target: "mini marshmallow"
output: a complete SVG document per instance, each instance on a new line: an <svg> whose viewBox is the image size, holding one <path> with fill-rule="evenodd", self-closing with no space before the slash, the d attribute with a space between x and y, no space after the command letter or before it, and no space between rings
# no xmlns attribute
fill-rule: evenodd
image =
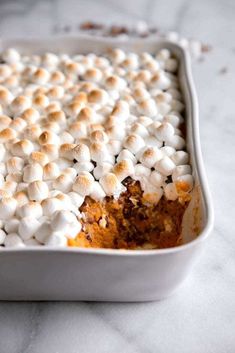
<svg viewBox="0 0 235 353"><path fill-rule="evenodd" d="M96 68L89 68L91 69L87 69L83 76L85 80L92 82L95 82L96 83L101 81L103 74L102 76L102 71Z"/></svg>
<svg viewBox="0 0 235 353"><path fill-rule="evenodd" d="M0 201L0 219L6 220L11 218L14 216L16 209L17 204L16 200L12 197L3 197Z"/></svg>
<svg viewBox="0 0 235 353"><path fill-rule="evenodd" d="M57 189L65 193L67 193L72 190L73 182L69 175L63 174L62 174L56 178L53 182L53 188Z"/></svg>
<svg viewBox="0 0 235 353"><path fill-rule="evenodd" d="M96 201L100 201L103 200L106 195L104 191L99 182L95 181L97 182L94 182L91 193L90 192L90 197Z"/></svg>
<svg viewBox="0 0 235 353"><path fill-rule="evenodd" d="M50 78L50 75L48 71L44 68L39 68L33 73L32 77L32 81L35 83L42 85L47 83Z"/></svg>
<svg viewBox="0 0 235 353"><path fill-rule="evenodd" d="M77 173L76 169L71 167L67 168L66 167L63 171L64 176L65 175L68 175L72 180L76 177Z"/></svg>
<svg viewBox="0 0 235 353"><path fill-rule="evenodd" d="M61 129L58 123L54 122L48 122L42 125L42 129L48 131L48 130L54 133L59 134ZM38 135L38 137L41 133L41 129L40 132ZM63 134L60 134L60 141L61 139L61 135ZM73 138L72 139L73 141Z"/></svg>
<svg viewBox="0 0 235 353"><path fill-rule="evenodd" d="M0 64L0 79L3 80L10 76L12 73L11 67L9 65L5 64Z"/></svg>
<svg viewBox="0 0 235 353"><path fill-rule="evenodd" d="M78 175L73 185L73 191L79 192L78 193L82 196L84 196L89 195L92 190L92 189L94 182L94 178L90 173L86 172L83 173Z"/></svg>
<svg viewBox="0 0 235 353"><path fill-rule="evenodd" d="M66 123L66 118L65 113L61 110L57 111L54 111L49 113L47 117L49 122L55 122L59 124L60 126L64 126Z"/></svg>
<svg viewBox="0 0 235 353"><path fill-rule="evenodd" d="M126 133L125 129L122 128L122 125L120 128L120 124L118 127L118 123L115 123L106 130L107 136L108 134L109 139L118 140L123 140L126 135ZM116 117L115 120L116 122Z"/></svg>
<svg viewBox="0 0 235 353"><path fill-rule="evenodd" d="M176 166L172 174L172 180L175 181L176 181L178 177L183 175L190 174L191 174L191 169L190 165L180 165Z"/></svg>
<svg viewBox="0 0 235 353"><path fill-rule="evenodd" d="M138 105L138 110L140 114L146 115L150 117L154 117L157 113L157 107L153 99L148 99L141 101Z"/></svg>
<svg viewBox="0 0 235 353"><path fill-rule="evenodd" d="M107 148L105 144L98 142L93 142L90 147L91 159L96 162L99 163L108 162L112 162L113 160L113 156L109 153Z"/></svg>
<svg viewBox="0 0 235 353"><path fill-rule="evenodd" d="M171 124L166 122L167 123L162 123L155 131L155 137L160 141L166 141L171 139L171 138L174 134L174 128Z"/></svg>
<svg viewBox="0 0 235 353"><path fill-rule="evenodd" d="M124 79L123 79L118 76L114 75L111 75L105 80L104 85L108 90L115 90L119 91L124 89L126 87L126 83Z"/></svg>
<svg viewBox="0 0 235 353"><path fill-rule="evenodd" d="M29 156L32 152L34 148L32 142L27 139L24 139L14 143L13 144L11 148L11 153L16 156L24 158L24 157Z"/></svg>
<svg viewBox="0 0 235 353"><path fill-rule="evenodd" d="M185 107L183 103L178 100L174 99L171 102L171 110L174 111L179 112L181 113L184 109Z"/></svg>
<svg viewBox="0 0 235 353"><path fill-rule="evenodd" d="M62 131L64 132L60 133L60 143L63 144L73 144L74 142L74 137L67 131Z"/></svg>
<svg viewBox="0 0 235 353"><path fill-rule="evenodd" d="M141 164L136 164L135 167L135 172L133 178L136 180L140 180L140 179L145 177L147 178L149 177L151 173L151 169L150 169L146 167Z"/></svg>
<svg viewBox="0 0 235 353"><path fill-rule="evenodd" d="M45 243L45 245L50 246L57 246L55 247L61 246L63 247L67 245L67 239L64 235L64 232L60 231L56 231L58 232L52 232L46 240Z"/></svg>
<svg viewBox="0 0 235 353"><path fill-rule="evenodd" d="M153 136L149 136L145 138L144 141L146 146L148 147L152 146L153 147L158 147L158 148L162 147L163 143Z"/></svg>
<svg viewBox="0 0 235 353"><path fill-rule="evenodd" d="M19 157L13 157L9 159L8 159L6 164L8 173L14 173L21 172L23 170L24 164L25 163L23 159ZM0 149L0 154L1 152L1 147Z"/></svg>
<svg viewBox="0 0 235 353"><path fill-rule="evenodd" d="M6 115L0 115L0 130L2 130L6 128L12 123L12 119L10 118Z"/></svg>
<svg viewBox="0 0 235 353"><path fill-rule="evenodd" d="M126 55L124 51L118 48L117 48L110 50L109 56L112 62L118 65L119 64L123 62L126 58Z"/></svg>
<svg viewBox="0 0 235 353"><path fill-rule="evenodd" d="M178 68L178 61L174 58L168 58L165 62L165 70L171 72L176 72Z"/></svg>
<svg viewBox="0 0 235 353"><path fill-rule="evenodd" d="M23 181L28 183L39 180L42 180L43 174L43 170L42 166L38 163L33 163L24 167L23 174Z"/></svg>
<svg viewBox="0 0 235 353"><path fill-rule="evenodd" d="M31 217L25 217L20 220L18 230L19 234L23 240L27 240L31 238L33 236L40 226L40 222L36 219Z"/></svg>
<svg viewBox="0 0 235 353"><path fill-rule="evenodd" d="M74 158L74 148L78 147L76 146L78 145L74 144L65 143L61 145L59 149L59 156L63 158L70 159L68 160L73 160Z"/></svg>
<svg viewBox="0 0 235 353"><path fill-rule="evenodd" d="M166 156L161 159L161 160L156 163L155 168L156 170L165 176L167 176L171 175L175 167L175 166L174 162L168 157Z"/></svg>
<svg viewBox="0 0 235 353"><path fill-rule="evenodd" d="M93 163L89 162L78 162L73 165L73 167L76 171L78 175L79 174L84 171L90 172L93 171L94 167Z"/></svg>
<svg viewBox="0 0 235 353"><path fill-rule="evenodd" d="M94 168L93 173L94 176L96 180L98 180L104 175L108 173L112 170L113 166L111 163L105 162L100 165L98 165Z"/></svg>
<svg viewBox="0 0 235 353"><path fill-rule="evenodd" d="M170 88L171 84L170 80L163 71L159 71L154 74L154 75L151 79L150 83L151 87L158 88L162 90L166 90Z"/></svg>
<svg viewBox="0 0 235 353"><path fill-rule="evenodd" d="M156 171L152 171L150 175L150 178L149 179L152 184L156 187L160 187L164 185L165 179L165 177L163 175Z"/></svg>
<svg viewBox="0 0 235 353"><path fill-rule="evenodd" d="M40 163L38 159L38 163L39 163L44 166L44 165L48 163L48 161L52 161L56 160L59 156L59 153L58 146L54 144L46 144L42 146L41 147L41 153L40 155L38 151L37 158L38 156L41 162ZM36 151L35 153L37 153Z"/></svg>
<svg viewBox="0 0 235 353"><path fill-rule="evenodd" d="M18 209L18 213L21 218L26 217L32 217L36 219L39 219L42 215L42 208L39 202L31 201L29 201L29 202L25 204Z"/></svg>
<svg viewBox="0 0 235 353"><path fill-rule="evenodd" d="M174 183L168 183L164 188L164 192L167 199L168 200L174 201L175 200L178 198L178 195L176 187Z"/></svg>
<svg viewBox="0 0 235 353"><path fill-rule="evenodd" d="M187 152L183 151L176 151L171 157L171 158L173 161L177 166L179 165L183 165L188 163L189 159L189 154Z"/></svg>
<svg viewBox="0 0 235 353"><path fill-rule="evenodd" d="M6 88L0 87L0 104L4 106L7 105L8 105L12 102L14 97L10 91Z"/></svg>
<svg viewBox="0 0 235 353"><path fill-rule="evenodd" d="M167 145L169 145L171 147L175 148L177 150L182 150L185 146L185 142L184 138L181 138L183 137L176 135L171 136L169 139L166 140Z"/></svg>
<svg viewBox="0 0 235 353"><path fill-rule="evenodd" d="M40 116L39 112L35 109L33 108L29 108L25 110L21 116L21 117L26 123L30 125L30 124L34 124L35 123L39 120Z"/></svg>
<svg viewBox="0 0 235 353"><path fill-rule="evenodd" d="M76 121L69 126L68 130L73 137L76 138L83 138L87 136L87 127L85 123L83 122Z"/></svg>
<svg viewBox="0 0 235 353"><path fill-rule="evenodd" d="M156 147L146 147L140 155L139 160L142 164L148 168L152 168L156 162L157 162L162 159L163 155L161 151L161 150Z"/></svg>
<svg viewBox="0 0 235 353"><path fill-rule="evenodd" d="M56 85L63 84L65 80L65 78L64 74L60 71L55 71L53 72L52 72L49 80L50 82L51 83Z"/></svg>
<svg viewBox="0 0 235 353"><path fill-rule="evenodd" d="M16 50L13 48L9 48L5 50L4 50L1 56L2 56L2 59L6 62L10 64L13 64L19 62L21 57L20 56L20 55L17 50Z"/></svg>
<svg viewBox="0 0 235 353"><path fill-rule="evenodd" d="M109 153L114 156L118 155L121 151L122 147L122 142L118 140L113 139L109 140L109 141L106 146Z"/></svg>
<svg viewBox="0 0 235 353"><path fill-rule="evenodd" d="M69 225L74 223L77 222L77 218L76 217L72 212L65 210L59 210L61 211L56 211L53 215L51 221L51 228L55 231L63 230L66 231L66 229Z"/></svg>
<svg viewBox="0 0 235 353"><path fill-rule="evenodd" d="M141 136L134 134L130 134L132 135L127 136L125 140L124 141L123 146L127 149L134 154L136 154L141 148L145 146L145 143Z"/></svg>
<svg viewBox="0 0 235 353"><path fill-rule="evenodd" d="M59 61L59 60L58 56L52 53L45 53L42 57L42 66L46 67L47 68L54 68L58 65Z"/></svg>
<svg viewBox="0 0 235 353"><path fill-rule="evenodd" d="M11 233L9 234L5 237L5 239L4 244L6 248L15 247L23 247L25 246L23 242L19 236L15 233Z"/></svg>
<svg viewBox="0 0 235 353"><path fill-rule="evenodd" d="M37 163L41 165L42 166L46 165L49 161L47 154L44 153L39 151L35 151L30 154L29 161L31 163Z"/></svg>
<svg viewBox="0 0 235 353"><path fill-rule="evenodd" d="M107 104L109 97L106 91L102 89L94 89L96 90L92 90L88 95L88 102L91 103L97 103L101 105L102 106L106 104Z"/></svg>
<svg viewBox="0 0 235 353"><path fill-rule="evenodd" d="M43 244L44 243L45 243L47 239L48 239L52 232L51 226L50 222L43 222L39 227L35 233L35 236L36 240Z"/></svg>
<svg viewBox="0 0 235 353"><path fill-rule="evenodd" d="M21 172L17 172L15 173L11 173L6 176L6 182L12 182L16 183L17 186L17 183L19 183L23 181L23 176Z"/></svg>
<svg viewBox="0 0 235 353"><path fill-rule="evenodd" d="M5 227L4 225L5 230L8 234L11 233L17 233L18 231L19 224L19 220L17 218L14 218L10 219L6 221L5 222ZM0 242L1 244L1 240Z"/></svg>
<svg viewBox="0 0 235 353"><path fill-rule="evenodd" d="M149 205L157 205L160 200L163 194L163 192L162 188L157 188L153 186L151 185L153 184L146 184L148 185L144 188L143 199L143 203Z"/></svg>
<svg viewBox="0 0 235 353"><path fill-rule="evenodd" d="M48 187L46 183L40 180L38 180L30 183L28 187L28 192L29 198L30 200L39 201L39 202L43 200L48 197L48 191L49 193Z"/></svg>
<svg viewBox="0 0 235 353"><path fill-rule="evenodd" d="M17 115L19 115L25 111L27 109L31 107L31 100L26 96L21 95L21 96L16 97L12 102L10 106L10 108L13 113Z"/></svg>
<svg viewBox="0 0 235 353"><path fill-rule="evenodd" d="M128 119L130 113L129 108L128 102L121 100L117 102L117 103L114 107L112 112L112 116L118 117L118 120L123 122L124 121Z"/></svg>
<svg viewBox="0 0 235 353"><path fill-rule="evenodd" d="M192 190L193 186L193 179L192 175L188 174L184 175L182 175L178 177L175 181L176 188L178 193L185 192L190 192Z"/></svg>
<svg viewBox="0 0 235 353"><path fill-rule="evenodd" d="M60 140L58 136L54 133L50 131L45 131L41 133L38 139L39 144L42 145L49 144L53 144L58 145Z"/></svg>
<svg viewBox="0 0 235 353"><path fill-rule="evenodd" d="M22 190L20 190L19 185L25 184L26 183L22 183L18 184L18 186L17 191L14 196L14 197L17 202L17 206L18 208L28 203L29 201L27 194L25 190L27 186Z"/></svg>
<svg viewBox="0 0 235 353"><path fill-rule="evenodd" d="M126 189L119 181L115 174L111 173L107 173L100 178L100 183L105 192L107 196L109 196L113 195L114 197L115 198L119 197L120 193L124 192Z"/></svg>
<svg viewBox="0 0 235 353"><path fill-rule="evenodd" d="M61 210L62 210L63 205L61 201L57 198L55 197L53 198L48 198L42 201L41 205L42 207L44 217L45 216L49 217L53 215L56 211Z"/></svg>
<svg viewBox="0 0 235 353"><path fill-rule="evenodd" d="M41 245L35 238L31 238L29 239L24 241L24 244L27 246L40 246Z"/></svg>
<svg viewBox="0 0 235 353"><path fill-rule="evenodd" d="M63 158L58 158L55 162L61 171L72 166L73 162L70 160Z"/></svg>
<svg viewBox="0 0 235 353"><path fill-rule="evenodd" d="M10 128L11 128L18 132L22 132L25 128L27 125L26 121L21 118L20 119L19 117L11 121Z"/></svg>
<svg viewBox="0 0 235 353"><path fill-rule="evenodd" d="M69 239L73 239L77 237L77 236L80 232L82 228L81 222L77 221L71 224L69 224L69 226L66 232L65 236Z"/></svg>
<svg viewBox="0 0 235 353"><path fill-rule="evenodd" d="M43 168L43 180L52 180L57 178L60 174L60 170L57 164L53 162L48 162Z"/></svg>
<svg viewBox="0 0 235 353"><path fill-rule="evenodd" d="M82 205L84 201L84 197L77 193L78 192L73 192L69 192L68 195L70 198L72 203L77 209ZM93 190L94 188L94 187L93 185ZM94 185L95 183L96 183L95 181Z"/></svg>
<svg viewBox="0 0 235 353"><path fill-rule="evenodd" d="M0 131L0 143L6 143L11 141L9 140L14 140L16 138L17 134L15 130L10 128L7 128Z"/></svg>
<svg viewBox="0 0 235 353"><path fill-rule="evenodd" d="M107 143L109 139L107 135L104 131L100 130L94 130L90 135L90 141L93 142Z"/></svg>
<svg viewBox="0 0 235 353"><path fill-rule="evenodd" d="M134 167L133 163L131 159L124 159L119 162L113 167L113 172L117 177L119 181L123 181L126 177L131 176L134 174Z"/></svg>
<svg viewBox="0 0 235 353"><path fill-rule="evenodd" d="M74 159L79 162L89 162L91 157L89 148L84 144L78 144L77 146L73 148L72 153L73 159Z"/></svg>
<svg viewBox="0 0 235 353"><path fill-rule="evenodd" d="M174 155L176 151L175 150L173 147L167 146L162 146L164 147L160 147L162 148L160 149L163 154L164 155L170 157Z"/></svg>

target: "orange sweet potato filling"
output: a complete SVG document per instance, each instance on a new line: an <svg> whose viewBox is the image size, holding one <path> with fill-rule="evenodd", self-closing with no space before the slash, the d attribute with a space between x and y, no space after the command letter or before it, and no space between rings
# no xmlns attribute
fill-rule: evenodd
<svg viewBox="0 0 235 353"><path fill-rule="evenodd" d="M100 203L93 200L87 196L84 203L79 209L83 214L83 226L82 230L75 239L68 239L68 245L77 247L110 248L118 249L161 248L173 247L179 245L181 240L180 238L182 219L190 199L189 194L185 194L183 189L179 198L174 201L169 201L163 196L157 205L148 205L144 204L143 195L139 182L135 182L129 177L125 182L127 189L126 193L121 194L117 201L111 197L106 197L104 201Z"/></svg>

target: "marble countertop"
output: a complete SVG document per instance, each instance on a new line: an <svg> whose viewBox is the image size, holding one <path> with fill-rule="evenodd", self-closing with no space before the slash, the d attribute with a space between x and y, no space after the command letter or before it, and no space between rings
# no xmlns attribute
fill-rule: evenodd
<svg viewBox="0 0 235 353"><path fill-rule="evenodd" d="M0 353L81 353L86 352L107 353L231 353L235 352L235 248L234 225L235 165L234 161L235 143L235 101L234 97L235 85L235 4L233 0L216 1L204 0L192 1L180 0L170 1L138 0L134 1L116 0L66 0L31 1L1 0L0 5L0 37L33 36L61 33L68 24L75 33L79 22L89 19L102 22L105 18L109 22L130 24L142 19L158 26L162 29L175 29L185 36L198 38L213 45L213 51L207 54L203 62L194 62L193 68L200 105L200 130L204 160L214 201L215 215L215 225L213 233L209 239L205 250L190 276L178 293L172 297L160 302L135 304L105 303L0 303Z"/></svg>

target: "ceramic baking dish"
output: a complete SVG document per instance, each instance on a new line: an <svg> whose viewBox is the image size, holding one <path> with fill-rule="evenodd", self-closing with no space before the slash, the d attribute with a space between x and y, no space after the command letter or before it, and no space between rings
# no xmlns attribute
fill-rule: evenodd
<svg viewBox="0 0 235 353"><path fill-rule="evenodd" d="M213 210L202 160L199 137L198 116L198 104L190 67L190 59L187 53L179 46L170 42L143 39L124 41L115 39L93 38L86 36L82 36L74 38L55 38L35 40L0 40L0 50L9 47L14 47L25 53L41 53L46 51L72 53L104 52L108 47L120 47L126 50L137 52L143 51L154 52L161 48L169 48L180 61L179 76L186 106L187 147L191 155L191 161L195 182L195 186L191 202L184 216L182 237L184 244L175 248L137 251L103 249L53 248L45 247L37 248L29 247L22 249L0 249L0 300L78 300L111 301L145 301L162 299L173 293L182 283L190 271L193 264L198 257L212 228L213 222Z"/></svg>

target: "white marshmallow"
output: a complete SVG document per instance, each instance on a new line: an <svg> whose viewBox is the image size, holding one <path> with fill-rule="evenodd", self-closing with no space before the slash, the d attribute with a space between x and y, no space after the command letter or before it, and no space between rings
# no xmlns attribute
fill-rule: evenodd
<svg viewBox="0 0 235 353"><path fill-rule="evenodd" d="M35 238L31 238L29 239L24 241L24 244L27 246L40 246L41 245Z"/></svg>
<svg viewBox="0 0 235 353"><path fill-rule="evenodd" d="M45 245L50 246L66 246L67 244L67 238L65 237L63 232L59 231L55 232L52 232L48 238L47 239L45 243Z"/></svg>
<svg viewBox="0 0 235 353"><path fill-rule="evenodd" d="M93 173L94 176L96 180L98 180L104 175L108 173L112 170L113 166L111 163L105 162L100 165L99 164L94 168Z"/></svg>
<svg viewBox="0 0 235 353"><path fill-rule="evenodd" d="M86 172L83 173L78 175L72 187L74 191L79 193L81 196L85 196L90 194L91 193L94 182L94 178L90 173Z"/></svg>
<svg viewBox="0 0 235 353"><path fill-rule="evenodd" d="M22 158L18 157L13 157L9 159L8 158L6 165L7 165L7 169L8 173L14 173L21 172L23 169L24 164L24 160ZM0 152L1 154L1 150Z"/></svg>
<svg viewBox="0 0 235 353"><path fill-rule="evenodd" d="M178 177L183 175L190 174L191 174L191 169L190 165L180 165L176 166L172 174L172 179L173 181L177 180Z"/></svg>
<svg viewBox="0 0 235 353"><path fill-rule="evenodd" d="M165 176L167 176L171 175L175 167L175 166L174 162L168 157L166 156L161 159L161 160L156 163L155 168L156 170Z"/></svg>
<svg viewBox="0 0 235 353"><path fill-rule="evenodd" d="M10 64L14 64L20 61L20 57L21 58L19 53L18 52L18 51L13 48L9 48L3 51L5 52L2 53L2 57L4 61Z"/></svg>
<svg viewBox="0 0 235 353"><path fill-rule="evenodd" d="M12 233L8 234L5 238L4 244L6 248L15 247L23 247L25 246L21 238L15 233Z"/></svg>
<svg viewBox="0 0 235 353"><path fill-rule="evenodd" d="M100 201L103 200L106 195L104 191L99 182L94 182L91 193L90 192L90 197L96 201Z"/></svg>
<svg viewBox="0 0 235 353"><path fill-rule="evenodd" d="M60 170L57 164L53 162L49 162L51 163L47 163L43 168L43 180L52 180L57 178L60 174Z"/></svg>
<svg viewBox="0 0 235 353"><path fill-rule="evenodd" d="M149 117L153 117L158 113L156 104L155 103L153 99L148 99L144 100L138 104L138 110L140 114L147 115Z"/></svg>
<svg viewBox="0 0 235 353"><path fill-rule="evenodd" d="M171 82L169 78L168 78L164 72L160 71L159 71L154 74L154 75L151 79L150 86L151 84L151 87L157 88L162 90L166 90L170 88L171 84Z"/></svg>
<svg viewBox="0 0 235 353"><path fill-rule="evenodd" d="M28 187L28 191L29 199L35 201L41 201L48 197L48 191L49 193L48 187L46 183L40 180L38 180L30 183Z"/></svg>
<svg viewBox="0 0 235 353"><path fill-rule="evenodd" d="M70 192L72 188L73 184L73 180L69 176L65 174L62 174L56 178L53 182L53 188L54 188L63 192L66 193Z"/></svg>
<svg viewBox="0 0 235 353"><path fill-rule="evenodd" d="M101 143L96 142L92 143L90 147L91 159L97 163L102 164L100 163L106 162L110 162L112 163L114 158L113 157L108 151L108 150L105 144Z"/></svg>
<svg viewBox="0 0 235 353"><path fill-rule="evenodd" d="M183 137L176 135L171 136L169 139L166 140L166 144L170 146L171 147L175 148L177 150L182 150L185 146L185 142L184 138L181 138Z"/></svg>
<svg viewBox="0 0 235 353"><path fill-rule="evenodd" d="M0 219L7 220L13 217L15 213L17 205L17 204L16 200L12 197L3 197L0 201Z"/></svg>
<svg viewBox="0 0 235 353"><path fill-rule="evenodd" d="M62 171L63 170L66 168L68 168L72 166L73 164L74 163L70 160L63 158L57 158L59 159L55 160L55 162L60 170Z"/></svg>
<svg viewBox="0 0 235 353"><path fill-rule="evenodd" d="M184 175L182 175L178 177L175 181L176 187L177 187L177 191L189 192L191 191L193 187L193 183L194 183L192 175L188 174Z"/></svg>
<svg viewBox="0 0 235 353"><path fill-rule="evenodd" d="M168 183L170 184L166 184L166 186L164 188L164 192L167 199L173 201L177 199L178 197L178 195L176 187L174 183Z"/></svg>
<svg viewBox="0 0 235 353"><path fill-rule="evenodd" d="M167 141L171 139L171 138L174 134L174 127L169 123L162 123L155 131L155 137L160 141Z"/></svg>
<svg viewBox="0 0 235 353"><path fill-rule="evenodd" d="M74 180L75 176L76 178L77 172L75 168L69 167L71 168L66 168L63 170L63 174L68 176L73 180Z"/></svg>
<svg viewBox="0 0 235 353"><path fill-rule="evenodd" d="M90 151L88 147L84 144L78 144L77 146L73 148L72 153L73 159L75 159L79 162L89 162L91 157L90 155Z"/></svg>
<svg viewBox="0 0 235 353"><path fill-rule="evenodd" d="M43 244L44 243L46 242L49 237L52 233L51 225L50 222L42 222L37 231L35 233L35 237L37 240L38 241Z"/></svg>
<svg viewBox="0 0 235 353"><path fill-rule="evenodd" d="M156 162L160 160L163 156L161 150L156 147L146 147L140 155L139 159L142 164L148 168L152 168Z"/></svg>
<svg viewBox="0 0 235 353"><path fill-rule="evenodd" d="M36 219L31 217L25 217L20 220L18 230L19 234L23 240L27 240L33 236L40 226L40 222Z"/></svg>
<svg viewBox="0 0 235 353"><path fill-rule="evenodd" d="M44 165L48 163L48 161L52 162L58 158L59 154L58 146L53 144L46 144L41 147L41 151L46 157L47 161L43 161L43 164L39 162L40 164Z"/></svg>
<svg viewBox="0 0 235 353"><path fill-rule="evenodd" d="M75 215L71 212L64 210L59 210L61 211L56 211L53 215L51 221L51 228L55 231L59 231L61 230L66 231L66 229L69 225L74 223L77 222L77 219Z"/></svg>
<svg viewBox="0 0 235 353"><path fill-rule="evenodd" d="M182 119L178 116L177 115L169 114L170 115L166 115L163 119L163 122L167 122L171 124L173 127L178 128L181 123L182 123Z"/></svg>
<svg viewBox="0 0 235 353"><path fill-rule="evenodd" d="M42 167L46 165L49 161L47 154L46 154L43 152L37 151L35 151L31 153L29 158L29 162L34 164L35 163L40 164Z"/></svg>
<svg viewBox="0 0 235 353"><path fill-rule="evenodd" d="M123 146L127 149L134 154L136 154L141 148L145 146L145 143L143 139L139 135L134 134L127 136L127 137L124 141Z"/></svg>
<svg viewBox="0 0 235 353"><path fill-rule="evenodd" d="M41 205L42 207L44 217L45 216L49 217L55 213L53 212L59 211L57 210L62 210L62 203L58 198L54 197L55 198L48 198L42 201Z"/></svg>
<svg viewBox="0 0 235 353"><path fill-rule="evenodd" d="M25 168L24 166L23 175L23 181L28 183L39 180L42 180L43 174L43 170L42 166L38 163L31 163L33 164L28 164Z"/></svg>
<svg viewBox="0 0 235 353"><path fill-rule="evenodd" d="M152 184L156 187L160 187L164 185L165 179L165 177L163 175L156 171L152 171L150 175L150 178L149 179Z"/></svg>
<svg viewBox="0 0 235 353"><path fill-rule="evenodd" d="M142 138L146 138L149 134L147 128L141 124L137 122L135 122L131 127L130 131L135 134L136 134L142 137Z"/></svg>
<svg viewBox="0 0 235 353"><path fill-rule="evenodd" d="M82 228L81 222L77 221L73 223L69 225L69 226L65 235L67 237L65 238L71 239L75 239L76 237L80 232Z"/></svg>
<svg viewBox="0 0 235 353"><path fill-rule="evenodd" d="M79 173L86 171L91 173L94 168L94 167L93 163L89 162L78 162L80 163L75 163L73 166L74 169L76 170L77 174L81 174Z"/></svg>
<svg viewBox="0 0 235 353"><path fill-rule="evenodd" d="M11 147L11 153L15 156L21 157L23 158L30 155L34 149L34 147L31 141L27 140L28 139L24 139L14 143L13 144Z"/></svg>
<svg viewBox="0 0 235 353"><path fill-rule="evenodd" d="M42 208L39 202L30 201L19 208L17 213L18 213L21 218L26 217L32 217L38 219L42 216L43 212L42 213Z"/></svg>
<svg viewBox="0 0 235 353"><path fill-rule="evenodd" d="M114 156L118 155L121 151L122 147L122 142L118 140L112 139L107 143L107 149L110 154Z"/></svg>
<svg viewBox="0 0 235 353"><path fill-rule="evenodd" d="M135 156L127 149L123 149L119 154L117 158L117 162L119 162L125 159L130 159L134 165L135 164L137 163L137 160Z"/></svg>
<svg viewBox="0 0 235 353"><path fill-rule="evenodd" d="M188 163L189 159L189 154L187 152L183 151L176 151L171 157L171 158L173 161L177 166L179 165L183 165Z"/></svg>
<svg viewBox="0 0 235 353"><path fill-rule="evenodd" d="M100 178L100 183L105 192L107 196L114 196L114 198L118 198L120 194L126 190L126 189L119 181L115 174L111 173L107 173Z"/></svg>
<svg viewBox="0 0 235 353"><path fill-rule="evenodd" d="M163 154L164 155L170 157L174 155L176 151L175 150L173 147L167 146L162 146L164 147L160 147L162 148L160 149Z"/></svg>
<svg viewBox="0 0 235 353"><path fill-rule="evenodd" d="M8 234L11 233L17 233L18 231L19 224L19 220L17 218L14 218L10 219L6 221L5 222L5 227L4 225L5 230Z"/></svg>
<svg viewBox="0 0 235 353"><path fill-rule="evenodd" d="M72 203L77 209L82 205L84 201L84 197L77 193L72 191L73 192L69 192L68 195L70 198Z"/></svg>
<svg viewBox="0 0 235 353"><path fill-rule="evenodd" d="M123 159L123 160L117 163L113 168L113 173L115 174L119 181L123 181L126 177L131 176L134 174L134 167L133 163L131 159Z"/></svg>

